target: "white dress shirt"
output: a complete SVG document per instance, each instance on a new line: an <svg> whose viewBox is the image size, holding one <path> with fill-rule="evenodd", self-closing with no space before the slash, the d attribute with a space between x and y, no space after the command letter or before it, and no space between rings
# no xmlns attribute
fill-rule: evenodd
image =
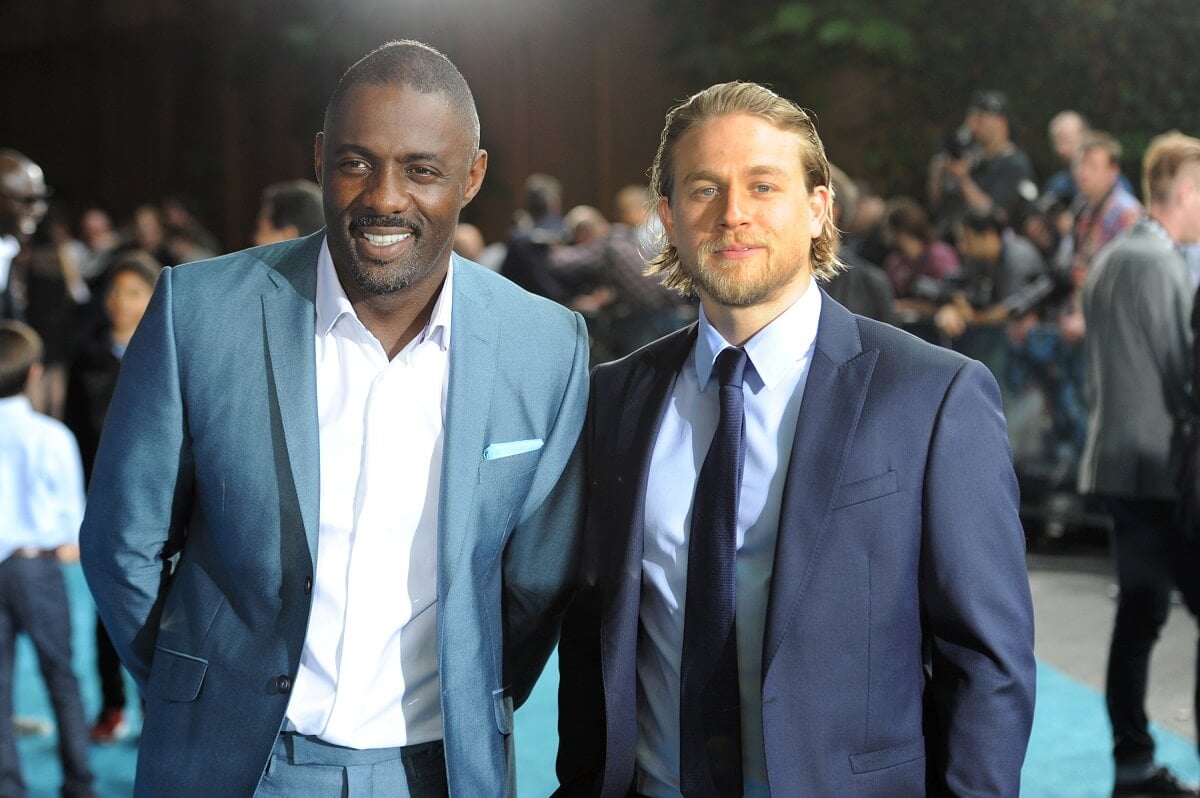
<svg viewBox="0 0 1200 798"><path fill-rule="evenodd" d="M11 263L20 251L20 244L14 236L4 235L0 237L0 291L5 290L8 285L11 269Z"/></svg>
<svg viewBox="0 0 1200 798"><path fill-rule="evenodd" d="M637 670L638 696L637 791L653 798L679 795L679 700L692 504L698 476L719 421L718 386L713 370L717 355L730 345L710 323L701 309L697 342L679 374L653 449L647 485ZM761 664L767 605L785 477L814 346L821 305L821 293L812 282L797 301L744 345L749 361L743 386L746 452L737 521L736 618L745 796L769 796L762 728Z"/></svg>
<svg viewBox="0 0 1200 798"><path fill-rule="evenodd" d="M436 633L438 516L451 327L452 269L448 273L427 327L390 361L379 341L361 324L340 284L326 243L319 254L316 299L316 364L320 457L320 502L318 547L311 616L285 727L342 746L360 749L411 745L443 738Z"/></svg>
<svg viewBox="0 0 1200 798"><path fill-rule="evenodd" d="M71 432L60 422L35 411L24 394L0 399L0 562L21 548L51 549L78 542L78 533L84 510L83 470L77 444Z"/></svg>

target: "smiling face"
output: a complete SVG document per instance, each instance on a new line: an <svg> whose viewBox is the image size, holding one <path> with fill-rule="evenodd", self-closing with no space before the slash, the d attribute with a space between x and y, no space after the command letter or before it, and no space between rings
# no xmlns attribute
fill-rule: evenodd
<svg viewBox="0 0 1200 798"><path fill-rule="evenodd" d="M830 192L825 186L807 189L800 136L751 114L733 113L696 125L678 140L673 155L675 181L671 196L660 199L659 213L671 243L677 248L682 267L694 281L702 299L728 307L747 307L777 301L790 301L802 294L810 281L812 240L820 235L830 204Z"/></svg>
<svg viewBox="0 0 1200 798"><path fill-rule="evenodd" d="M433 276L441 278L448 266L459 212L478 193L486 168L486 152L476 149L470 126L442 94L425 94L398 83L380 85L365 83L349 88L329 117L325 131L316 138L316 171L322 187L329 248L339 279L351 300L394 293Z"/></svg>

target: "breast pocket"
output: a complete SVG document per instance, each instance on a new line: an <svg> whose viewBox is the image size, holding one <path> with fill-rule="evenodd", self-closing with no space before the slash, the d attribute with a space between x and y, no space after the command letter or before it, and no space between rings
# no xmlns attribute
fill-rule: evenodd
<svg viewBox="0 0 1200 798"><path fill-rule="evenodd" d="M482 484L510 479L527 474L535 470L540 460L541 449L495 459L481 461L478 480Z"/></svg>
<svg viewBox="0 0 1200 798"><path fill-rule="evenodd" d="M898 482L895 470L890 470L881 474L871 477L846 483L839 487L833 505L834 510L884 497L896 493L898 489Z"/></svg>

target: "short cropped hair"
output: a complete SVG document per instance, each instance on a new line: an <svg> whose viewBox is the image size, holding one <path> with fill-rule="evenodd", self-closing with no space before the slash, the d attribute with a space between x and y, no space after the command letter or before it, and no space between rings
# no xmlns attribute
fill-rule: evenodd
<svg viewBox="0 0 1200 798"><path fill-rule="evenodd" d="M295 180L271 184L264 189L260 205L262 211L266 212L272 227L278 230L293 225L302 237L322 229L325 223L320 186L311 180Z"/></svg>
<svg viewBox="0 0 1200 798"><path fill-rule="evenodd" d="M22 322L7 320L0 323L0 398L6 398L18 395L25 389L31 371L34 365L43 359L43 346L40 336L30 327Z"/></svg>
<svg viewBox="0 0 1200 798"><path fill-rule="evenodd" d="M345 72L334 91L326 108L324 126L328 127L343 98L351 89L364 84L383 86L396 84L409 87L423 94L438 94L444 96L462 117L472 133L473 149L478 149L480 137L479 120L472 92L464 78L452 62L438 50L426 44L413 40L398 40L387 42L364 56Z"/></svg>
<svg viewBox="0 0 1200 798"><path fill-rule="evenodd" d="M130 273L144 281L149 287L154 288L163 267L159 261L151 255L143 250L131 250L120 255L108 269L108 283L110 287L117 275L124 273Z"/></svg>
<svg viewBox="0 0 1200 798"><path fill-rule="evenodd" d="M1111 135L1102 131L1089 130L1084 133L1079 146L1079 156L1093 150L1100 150L1108 154L1110 164L1119 165L1123 152L1121 145L1117 139Z"/></svg>
<svg viewBox="0 0 1200 798"><path fill-rule="evenodd" d="M1143 185L1144 197L1148 203L1163 203L1169 200L1172 189L1181 172L1190 165L1200 163L1200 140L1177 131L1172 131L1153 138L1143 158Z"/></svg>
<svg viewBox="0 0 1200 798"><path fill-rule="evenodd" d="M806 188L810 191L819 186L828 186L832 195L829 163L811 115L801 107L759 84L744 82L730 82L712 86L694 95L668 112L658 148L650 170L650 191L670 202L674 186L674 151L679 140L694 127L722 116L734 114L747 114L761 118L779 129L795 133L800 143L800 155L805 174ZM663 275L663 284L685 295L695 294L694 282L681 265L677 248L663 235L661 252L648 262L647 275ZM814 277L824 280L832 278L844 265L837 258L839 237L830 212L825 219L821 233L812 242L811 267Z"/></svg>
<svg viewBox="0 0 1200 798"><path fill-rule="evenodd" d="M886 206L883 219L885 229L894 234L906 234L915 238L925 244L930 244L934 240L935 234L927 213L919 203L908 197L897 197L888 202Z"/></svg>

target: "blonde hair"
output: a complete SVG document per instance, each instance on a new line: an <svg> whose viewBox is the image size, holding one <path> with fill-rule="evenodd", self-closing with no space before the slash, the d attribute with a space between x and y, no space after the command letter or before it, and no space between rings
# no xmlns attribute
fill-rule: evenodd
<svg viewBox="0 0 1200 798"><path fill-rule="evenodd" d="M801 144L801 156L807 190L824 185L833 194L829 163L812 117L801 107L759 84L744 82L730 82L714 85L694 95L668 112L658 148L650 170L650 189L658 197L670 200L674 185L674 150L680 138L696 126L722 116L741 113L761 118L782 130L795 132ZM839 236L831 212L827 212L820 235L813 239L810 256L812 273L818 280L828 280L845 266L837 258ZM662 275L664 285L686 295L695 294L695 284L680 262L678 251L663 233L660 243L661 252L648 261L646 274Z"/></svg>
<svg viewBox="0 0 1200 798"><path fill-rule="evenodd" d="M1200 140L1177 131L1173 131L1160 135L1151 140L1150 144L1143 157L1143 191L1146 202L1160 204L1168 201L1175 182L1184 168L1192 164L1200 163Z"/></svg>

